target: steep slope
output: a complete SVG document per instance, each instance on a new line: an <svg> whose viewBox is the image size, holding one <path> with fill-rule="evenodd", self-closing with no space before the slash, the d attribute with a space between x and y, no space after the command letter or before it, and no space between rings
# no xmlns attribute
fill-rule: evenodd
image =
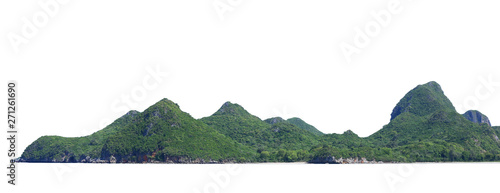
<svg viewBox="0 0 500 193"><path fill-rule="evenodd" d="M29 161L59 161L66 162L97 159L121 162L139 162L155 160L160 161L188 159L224 160L235 160L241 157L251 158L252 154L248 148L219 133L186 113L181 111L178 105L167 99L163 99L141 113L135 112L128 113L104 129L89 136L77 138L49 137L41 137L28 147L22 155L22 159Z"/></svg>
<svg viewBox="0 0 500 193"><path fill-rule="evenodd" d="M320 131L313 126L307 123L301 119L296 117L288 119L286 121L300 128L310 132L318 136L324 135L324 133Z"/></svg>
<svg viewBox="0 0 500 193"><path fill-rule="evenodd" d="M500 126L496 126L492 127L495 132L496 132L497 136L499 136L500 138Z"/></svg>
<svg viewBox="0 0 500 193"><path fill-rule="evenodd" d="M439 110L448 111L455 111L454 107L450 101L444 94L439 84L433 81L422 85L418 86L406 94L399 102L395 107L391 115L391 120L395 119L399 115L406 112L419 116L425 116L435 112Z"/></svg>
<svg viewBox="0 0 500 193"><path fill-rule="evenodd" d="M491 124L488 117L480 112L476 110L470 110L463 114L463 115L466 119L475 123L485 123L489 126L491 126Z"/></svg>
<svg viewBox="0 0 500 193"><path fill-rule="evenodd" d="M468 120L461 115L457 113L437 83L431 82L424 85L420 85L406 94L404 98L397 104L392 113L390 123L367 138L374 144L379 146L403 149L411 146L414 151L428 151L432 148L415 148L422 147L422 143L430 142L427 145L441 144L440 147L453 148L454 154L451 158L449 154L442 156L447 157L448 161L457 157L463 157L462 152L467 151L467 160L474 159L482 159L486 154L493 155L500 153L500 143L494 130L486 124L482 125L476 124Z"/></svg>

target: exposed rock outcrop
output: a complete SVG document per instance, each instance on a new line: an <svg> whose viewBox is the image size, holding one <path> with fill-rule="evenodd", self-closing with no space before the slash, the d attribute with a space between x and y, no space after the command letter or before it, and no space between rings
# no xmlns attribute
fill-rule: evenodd
<svg viewBox="0 0 500 193"><path fill-rule="evenodd" d="M112 163L116 163L117 160L116 159L114 156L112 156L109 158L109 162Z"/></svg>
<svg viewBox="0 0 500 193"><path fill-rule="evenodd" d="M279 117L275 117L271 118L264 120L266 123L273 124L281 122L285 122L285 120L283 118Z"/></svg>
<svg viewBox="0 0 500 193"><path fill-rule="evenodd" d="M342 157L337 159L333 156L329 156L327 157L316 157L312 159L309 163L322 164L328 163L329 164L371 164L384 163L380 161L377 162L376 160L369 161L365 158L364 157L360 158L342 158Z"/></svg>
<svg viewBox="0 0 500 193"><path fill-rule="evenodd" d="M463 115L465 118L472 122L480 124L483 123L489 124L487 125L491 126L491 124L488 117L480 112L476 110L470 110L463 114Z"/></svg>

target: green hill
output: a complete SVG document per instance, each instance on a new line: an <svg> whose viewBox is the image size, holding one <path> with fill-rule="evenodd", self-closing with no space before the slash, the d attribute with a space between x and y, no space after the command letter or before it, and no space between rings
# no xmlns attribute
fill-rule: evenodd
<svg viewBox="0 0 500 193"><path fill-rule="evenodd" d="M130 111L103 129L88 136L78 137L42 136L27 147L21 157L20 161L35 162L163 162L188 163L225 162L282 162L309 161L315 163L333 163L334 157L345 162L363 162L374 160L388 162L487 161L500 161L500 126L491 127L488 117L478 111L467 111L464 115L459 115L436 81L418 86L411 90L397 103L392 112L390 122L381 129L368 137L362 138L349 129L342 134L325 134L298 118L285 119L278 117L262 120L246 111L242 106L229 102L224 103L214 114L197 120L181 110L177 104L167 99L161 100L142 112Z"/></svg>
<svg viewBox="0 0 500 193"><path fill-rule="evenodd" d="M21 157L22 158L27 161L40 162L75 162L80 161L88 156L92 158L99 158L101 155L101 151L104 143L108 137L119 132L120 129L133 122L134 118L140 113L136 111L130 111L103 129L88 136L82 137L71 137L49 136L42 136L35 141L26 148Z"/></svg>
<svg viewBox="0 0 500 193"><path fill-rule="evenodd" d="M408 148L415 152L416 157L411 157L410 154L402 152L409 160L416 161L423 161L418 155L424 155L426 151L433 151L432 146L437 145L448 148L453 148L454 156L439 154L442 157L433 157L435 160L446 161L461 159L465 161L474 160L481 160L487 155L496 155L500 153L500 141L496 140L497 136L493 129L486 124L480 125L468 120L463 116L457 113L436 82L431 82L424 85L421 85L412 90L396 105L391 116L392 118L389 124L367 138L375 145L385 147L394 148L400 151ZM420 148L423 145L432 147ZM431 158L426 159L425 161L431 161Z"/></svg>
<svg viewBox="0 0 500 193"><path fill-rule="evenodd" d="M301 119L296 117L288 119L286 121L300 128L310 132L318 136L324 135L324 133L320 131L313 126L307 123Z"/></svg>
<svg viewBox="0 0 500 193"><path fill-rule="evenodd" d="M271 138L266 140L268 140L268 147L271 149L292 149L290 150L306 149L314 145L318 144L317 136L308 131L298 127L291 123L284 121L280 122L276 122L270 125L271 127L268 129L271 133Z"/></svg>
<svg viewBox="0 0 500 193"><path fill-rule="evenodd" d="M179 109L178 105L164 98L141 113L135 112L129 113L102 130L89 136L76 138L68 138L53 136L41 137L28 147L21 157L28 161L52 161L65 162L80 161L88 156L92 159L112 160L112 156L119 162L141 162L149 160L166 161L166 159L177 161L181 159L201 159L222 161L227 160L236 160L242 158L253 158L253 152L248 148L221 134Z"/></svg>
<svg viewBox="0 0 500 193"><path fill-rule="evenodd" d="M256 148L261 147L266 147L269 143L267 140L271 138L271 133L269 130L269 125L263 121L259 118L248 113L244 108L237 104L227 102L222 105L220 109L211 116L199 119L204 123L210 126L222 134L225 135L238 142L245 145Z"/></svg>
<svg viewBox="0 0 500 193"><path fill-rule="evenodd" d="M324 144L330 145L334 147L341 148L347 148L368 147L372 147L374 146L370 142L365 139L360 137L352 131L351 130L347 130L342 134L326 134L322 136L321 135L320 141Z"/></svg>
<svg viewBox="0 0 500 193"><path fill-rule="evenodd" d="M437 110L450 111L455 111L454 107L447 97L444 94L439 84L433 81L426 84L418 86L406 94L399 102L394 108L391 114L391 120L395 119L399 115L406 112L419 116L423 116L428 115L437 111Z"/></svg>
<svg viewBox="0 0 500 193"><path fill-rule="evenodd" d="M317 143L317 141L314 134L306 130L300 128L279 117L270 118L263 121L259 118L247 112L244 108L237 104L226 102L222 106L218 111L211 116L203 118L200 120L225 135L238 142L248 146L254 149L276 150L281 148L294 150L304 148Z"/></svg>

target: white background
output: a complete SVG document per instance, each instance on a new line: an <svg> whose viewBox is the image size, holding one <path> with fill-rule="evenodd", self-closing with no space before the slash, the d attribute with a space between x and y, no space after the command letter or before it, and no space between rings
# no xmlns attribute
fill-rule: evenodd
<svg viewBox="0 0 500 193"><path fill-rule="evenodd" d="M368 136L389 122L391 110L403 95L416 86L431 81L437 81L460 113L466 112L468 105L486 114L494 125L500 125L500 86L494 84L488 89L480 79L500 81L499 52L500 46L499 4L491 1L459 1L401 0L398 8L400 12L391 15L390 22L369 39L369 43L347 61L340 47L343 42L352 45L359 29L365 32L365 27L377 21L370 13L387 11L391 1L356 0L348 1L287 1L283 0L261 1L242 0L232 5L225 0L184 1L70 1L59 5L59 9L29 37L21 35L28 22L33 22L33 16L48 14L38 5L49 0L32 1L1 1L0 6L0 76L3 83L13 79L19 82L19 128L21 132L18 146L19 154L32 142L42 135L81 136L93 133L131 109L141 111L165 97L179 104L182 110L197 118L212 115L226 100L240 104L251 113L263 119L278 116L286 118L299 117L326 133L342 133L349 128L362 137ZM223 21L213 5L215 1L231 7L231 11L223 13ZM156 68L168 75L155 80L147 70ZM26 39L25 43L15 47L11 42L12 33ZM145 88L142 83L146 78L155 88ZM132 105L126 104L123 98L131 97ZM2 140L2 147L7 147L6 140Z"/></svg>

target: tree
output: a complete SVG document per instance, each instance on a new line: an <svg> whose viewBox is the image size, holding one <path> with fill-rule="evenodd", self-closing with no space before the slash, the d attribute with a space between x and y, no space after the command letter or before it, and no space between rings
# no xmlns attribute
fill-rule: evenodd
<svg viewBox="0 0 500 193"><path fill-rule="evenodd" d="M264 161L268 161L270 154L268 151L261 151L260 156L260 158Z"/></svg>
<svg viewBox="0 0 500 193"><path fill-rule="evenodd" d="M286 154L286 160L284 161L292 162L297 161L298 158L297 153L298 152L291 150L293 151L287 151Z"/></svg>

